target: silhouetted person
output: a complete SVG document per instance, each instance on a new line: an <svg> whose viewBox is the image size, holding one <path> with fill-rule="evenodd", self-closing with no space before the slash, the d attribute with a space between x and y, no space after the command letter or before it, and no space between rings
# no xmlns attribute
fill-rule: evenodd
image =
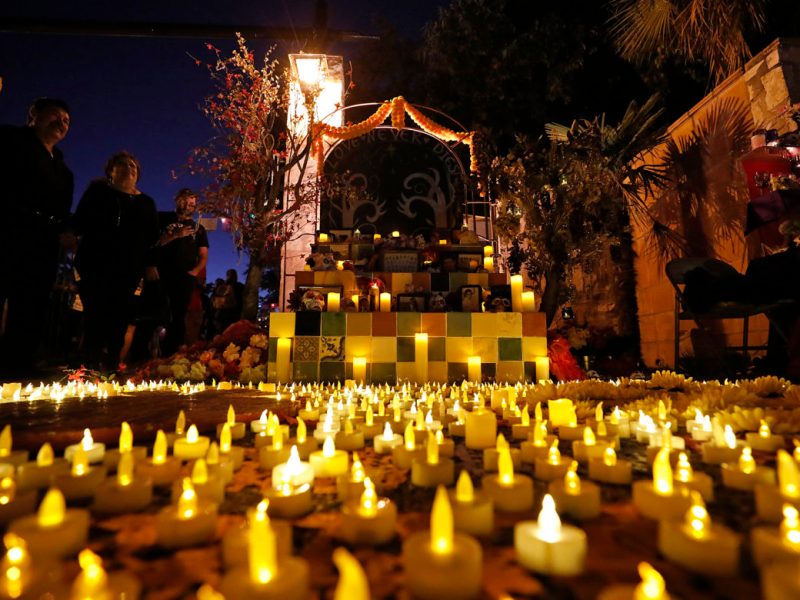
<svg viewBox="0 0 800 600"><path fill-rule="evenodd" d="M39 374L41 357L39 351L50 295L55 279L58 262L59 237L71 208L74 184L73 175L66 165L60 150L56 147L67 135L70 125L70 111L65 101L53 98L39 98L29 107L26 127L0 126L0 205L5 225L0 241L0 307L7 302L6 325L0 343L0 376L7 378L32 378Z"/></svg>
<svg viewBox="0 0 800 600"><path fill-rule="evenodd" d="M222 330L234 323L240 320L243 306L243 301L244 285L238 281L238 272L234 269L228 269L226 272L226 278L225 283L228 289L225 293L225 300L221 309L219 319Z"/></svg>

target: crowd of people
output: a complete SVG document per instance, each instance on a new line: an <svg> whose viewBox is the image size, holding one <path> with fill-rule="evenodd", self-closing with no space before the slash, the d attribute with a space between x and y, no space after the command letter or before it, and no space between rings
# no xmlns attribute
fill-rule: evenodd
<svg viewBox="0 0 800 600"><path fill-rule="evenodd" d="M205 228L194 219L198 195L186 187L175 196L175 211L158 213L154 199L137 188L142 167L135 156L123 150L112 155L105 165L104 176L90 183L71 214L75 181L58 146L70 129L70 109L65 101L54 98L39 98L29 107L26 126L0 125L0 203L8 225L0 243L3 259L0 265L0 377L33 378L47 368L47 360L55 356L104 371L125 370L128 360L175 353L181 345L215 334L240 318L243 288L234 269L228 271L227 278L207 287L205 283L209 239Z"/></svg>

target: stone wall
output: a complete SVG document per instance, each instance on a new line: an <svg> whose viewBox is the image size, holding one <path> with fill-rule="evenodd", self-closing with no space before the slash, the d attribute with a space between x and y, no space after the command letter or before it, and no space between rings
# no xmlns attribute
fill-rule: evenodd
<svg viewBox="0 0 800 600"><path fill-rule="evenodd" d="M792 121L778 114L787 104L800 101L800 39L783 39L779 38L748 62L742 75L747 87L751 110L756 126L768 129L777 129L780 134L796 129Z"/></svg>

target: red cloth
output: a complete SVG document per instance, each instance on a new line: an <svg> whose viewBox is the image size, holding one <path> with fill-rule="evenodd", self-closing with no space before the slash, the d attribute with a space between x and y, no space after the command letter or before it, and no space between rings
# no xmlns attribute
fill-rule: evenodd
<svg viewBox="0 0 800 600"><path fill-rule="evenodd" d="M563 335L556 333L548 333L548 354L550 362L550 371L559 381L582 380L586 379L586 375L570 351L571 347L568 341Z"/></svg>

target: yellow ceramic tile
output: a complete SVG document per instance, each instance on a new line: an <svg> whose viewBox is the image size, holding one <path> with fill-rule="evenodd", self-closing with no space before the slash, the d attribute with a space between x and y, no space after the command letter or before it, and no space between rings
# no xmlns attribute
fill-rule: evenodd
<svg viewBox="0 0 800 600"><path fill-rule="evenodd" d="M447 367L447 363L438 361L434 362L430 362L428 366L428 377L431 382L446 382L448 378Z"/></svg>
<svg viewBox="0 0 800 600"><path fill-rule="evenodd" d="M524 337L522 341L523 361L533 361L538 356L547 356L547 344L546 337Z"/></svg>
<svg viewBox="0 0 800 600"><path fill-rule="evenodd" d="M348 336L371 336L372 317L371 313L346 313L347 327L346 331Z"/></svg>
<svg viewBox="0 0 800 600"><path fill-rule="evenodd" d="M411 362L397 362L396 365L396 369L397 377L398 381L407 379L414 381L416 376L415 363ZM430 379L430 372L429 377Z"/></svg>
<svg viewBox="0 0 800 600"><path fill-rule="evenodd" d="M497 363L496 380L499 382L515 383L520 380L524 379L524 369L522 361L501 361Z"/></svg>
<svg viewBox="0 0 800 600"><path fill-rule="evenodd" d="M391 273L391 290L393 294L405 293L406 289L406 286L411 286L413 279L411 273Z"/></svg>
<svg viewBox="0 0 800 600"><path fill-rule="evenodd" d="M499 315L492 313L472 313L472 333L473 337L498 337L497 326L497 318Z"/></svg>
<svg viewBox="0 0 800 600"><path fill-rule="evenodd" d="M472 339L463 337L446 337L446 356L447 362L467 362L467 358L472 355Z"/></svg>
<svg viewBox="0 0 800 600"><path fill-rule="evenodd" d="M497 338L475 337L473 339L473 346L472 355L481 357L481 362L486 363L497 362L498 358L498 343Z"/></svg>
<svg viewBox="0 0 800 600"><path fill-rule="evenodd" d="M295 313L270 313L270 337L286 337L293 338L295 334Z"/></svg>
<svg viewBox="0 0 800 600"><path fill-rule="evenodd" d="M522 313L495 313L497 335L499 337L522 337Z"/></svg>
<svg viewBox="0 0 800 600"><path fill-rule="evenodd" d="M348 362L352 362L354 357L366 357L369 363L371 359L371 346L372 338L369 336L347 336L345 340L345 360Z"/></svg>
<svg viewBox="0 0 800 600"><path fill-rule="evenodd" d="M396 362L397 358L396 337L373 337L369 338L371 342L371 350L370 361L375 363L382 362Z"/></svg>

